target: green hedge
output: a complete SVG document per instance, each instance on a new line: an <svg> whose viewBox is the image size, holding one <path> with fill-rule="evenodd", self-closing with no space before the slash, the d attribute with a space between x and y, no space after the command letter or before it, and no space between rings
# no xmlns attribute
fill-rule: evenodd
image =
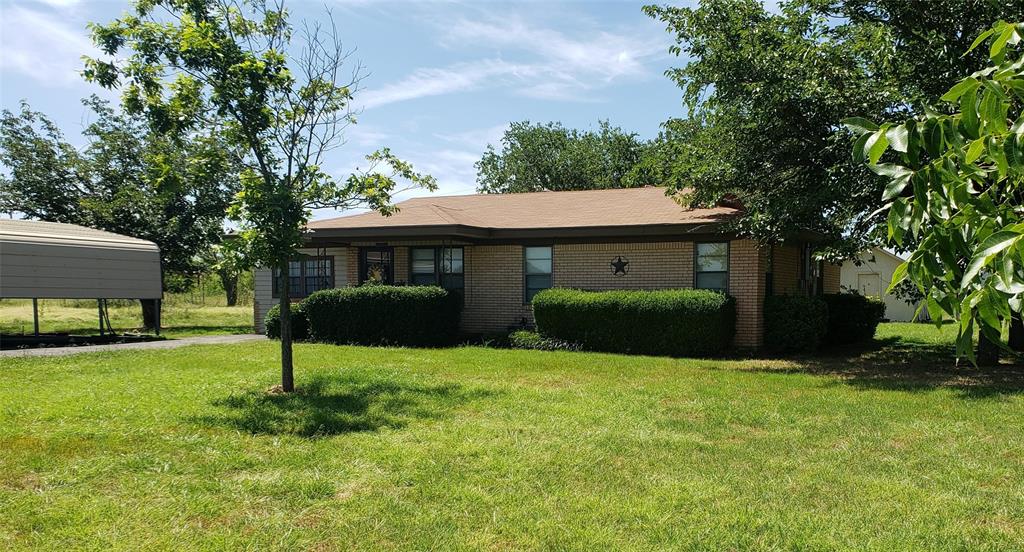
<svg viewBox="0 0 1024 552"><path fill-rule="evenodd" d="M764 307L764 345L767 350L786 353L814 351L818 348L827 331L828 319L828 308L824 300L819 297L778 295L766 297Z"/></svg>
<svg viewBox="0 0 1024 552"><path fill-rule="evenodd" d="M707 290L670 290L648 291L635 290L592 292L569 289L549 289L536 294L532 303L538 330L543 337L580 345L584 349L597 351L678 356L704 356L719 353L731 345L735 332L736 313L734 299L724 294Z"/></svg>
<svg viewBox="0 0 1024 552"><path fill-rule="evenodd" d="M293 340L300 341L305 340L309 338L309 325L304 308L303 303L291 303L292 321L292 334ZM275 339L280 339L280 304L272 306L266 315L264 323L266 335L270 338Z"/></svg>
<svg viewBox="0 0 1024 552"><path fill-rule="evenodd" d="M302 302L309 321L310 337L313 341L341 344L431 346L451 344L457 340L462 297L435 286L397 286L375 285L324 290L313 293Z"/></svg>
<svg viewBox="0 0 1024 552"><path fill-rule="evenodd" d="M856 293L842 293L840 294L827 294L822 297L828 307L828 321L825 342L831 344L843 344L858 343L872 340L878 325L885 316L885 303L879 299L866 297Z"/></svg>

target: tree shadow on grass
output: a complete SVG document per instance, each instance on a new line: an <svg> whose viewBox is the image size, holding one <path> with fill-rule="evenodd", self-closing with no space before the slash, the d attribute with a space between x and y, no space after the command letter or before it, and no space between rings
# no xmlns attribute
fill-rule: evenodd
<svg viewBox="0 0 1024 552"><path fill-rule="evenodd" d="M221 411L217 414L195 417L191 420L201 425L227 427L254 434L289 434L313 438L356 432L375 431L382 428L400 428L417 419L436 419L464 403L494 395L490 390L467 389L458 384L422 385L395 381L365 380L340 376L318 376L298 387L294 393L275 393L262 390L253 390L237 393L216 400L211 403Z"/></svg>
<svg viewBox="0 0 1024 552"><path fill-rule="evenodd" d="M991 367L975 367L967 359L956 360L953 346L948 344L919 342L890 337L873 341L862 345L838 348L816 355L791 358L792 364L783 368L761 366L753 369L757 371L803 373L834 376L843 384L865 389L916 391L927 391L943 388L955 390L966 399L1024 393L1024 364L1020 355L1003 354L1004 359L1000 365Z"/></svg>

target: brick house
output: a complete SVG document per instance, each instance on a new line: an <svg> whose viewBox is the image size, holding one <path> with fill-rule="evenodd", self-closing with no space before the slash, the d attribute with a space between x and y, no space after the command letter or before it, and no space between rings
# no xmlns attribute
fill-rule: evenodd
<svg viewBox="0 0 1024 552"><path fill-rule="evenodd" d="M660 187L628 189L415 198L398 204L399 211L388 218L372 212L310 222L306 250L289 267L291 297L301 298L318 289L358 285L371 279L397 285L437 284L464 294L462 329L468 333L501 332L533 323L530 299L538 291L552 286L593 290L688 288L722 289L737 299L737 347L759 347L762 339L762 308L765 295L839 291L839 267L812 262L807 241L765 247L726 232L722 224L741 213L738 204L723 204L712 208L684 209ZM276 280L269 269L256 270L254 313L258 332L266 313L276 302Z"/></svg>

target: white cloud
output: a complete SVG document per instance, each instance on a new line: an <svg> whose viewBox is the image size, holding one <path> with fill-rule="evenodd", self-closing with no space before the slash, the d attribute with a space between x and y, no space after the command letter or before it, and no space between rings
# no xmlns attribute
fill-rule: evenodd
<svg viewBox="0 0 1024 552"><path fill-rule="evenodd" d="M487 145L498 145L505 132L509 124L504 124L452 133L435 133L434 136L447 142L456 144L483 152Z"/></svg>
<svg viewBox="0 0 1024 552"><path fill-rule="evenodd" d="M402 80L376 89L369 85L363 95L363 107L369 109L396 102L471 90L479 88L485 83L494 83L503 78L513 78L520 79L529 76L535 72L534 68L527 65L508 63L499 59L485 59L474 62L454 64L443 68L420 68Z"/></svg>
<svg viewBox="0 0 1024 552"><path fill-rule="evenodd" d="M444 67L426 67L417 69L403 80L375 89L371 85L366 89L364 107L368 109L402 101L480 89L512 85L514 93L535 98L578 101L601 101L593 92L621 79L638 79L650 77L654 72L647 64L658 56L664 56L667 48L661 35L648 33L645 29L617 33L595 30L581 32L579 39L549 28L533 26L516 17L492 18L484 20L461 19L437 24L442 33L441 43L455 50L487 52L491 57L457 63ZM507 59L524 59L513 63Z"/></svg>
<svg viewBox="0 0 1024 552"><path fill-rule="evenodd" d="M480 157L480 153L466 150L446 148L438 150L398 153L401 158L411 163L418 172L429 174L437 179L438 189L434 193L420 188L406 190L394 197L394 201L399 202L415 197L435 195L460 195L476 193L476 170L473 165ZM313 219L321 219L365 212L366 207L342 211L331 209L318 209L313 211ZM361 159L340 166L331 172L337 177L344 178L361 168L365 169L366 165L365 160Z"/></svg>
<svg viewBox="0 0 1024 552"><path fill-rule="evenodd" d="M45 4L57 8L65 8L74 7L81 3L81 0L39 0Z"/></svg>
<svg viewBox="0 0 1024 552"><path fill-rule="evenodd" d="M447 26L446 43L463 46L468 44L525 51L536 55L551 73L560 74L562 80L575 81L584 77L595 77L601 80L609 81L621 76L646 74L643 60L666 50L662 41L639 37L634 34L619 34L603 31L587 32L583 38L572 38L561 32L551 29L532 26L517 18L504 18L500 21L475 21L463 19Z"/></svg>
<svg viewBox="0 0 1024 552"><path fill-rule="evenodd" d="M363 123L350 126L346 131L346 141L362 149L370 149L378 147L386 142L392 135L376 126Z"/></svg>
<svg viewBox="0 0 1024 552"><path fill-rule="evenodd" d="M78 73L82 68L81 56L99 54L87 36L84 28L73 27L61 20L57 11L52 15L18 6L3 7L3 16L0 22L0 68L25 75L45 85L67 87L82 84L82 79Z"/></svg>

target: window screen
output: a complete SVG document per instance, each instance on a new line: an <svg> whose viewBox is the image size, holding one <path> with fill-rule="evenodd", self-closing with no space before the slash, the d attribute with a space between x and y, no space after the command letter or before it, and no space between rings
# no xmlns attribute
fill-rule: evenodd
<svg viewBox="0 0 1024 552"><path fill-rule="evenodd" d="M413 248L411 251L411 275L410 280L413 285L433 285L437 284L435 257L435 248Z"/></svg>
<svg viewBox="0 0 1024 552"><path fill-rule="evenodd" d="M699 289L709 289L723 291L728 290L728 268L729 248L728 243L698 243L696 249L695 272L696 270L695 287Z"/></svg>
<svg viewBox="0 0 1024 552"><path fill-rule="evenodd" d="M552 249L549 245L541 247L524 247L524 276L525 302L530 303L535 295L540 291L552 287Z"/></svg>

